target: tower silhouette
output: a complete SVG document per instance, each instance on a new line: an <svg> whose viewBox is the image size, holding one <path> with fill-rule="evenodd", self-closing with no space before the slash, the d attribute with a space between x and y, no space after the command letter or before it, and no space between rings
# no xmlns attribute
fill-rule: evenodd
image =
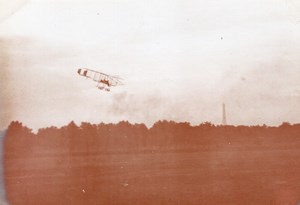
<svg viewBox="0 0 300 205"><path fill-rule="evenodd" d="M227 125L226 114L225 104L223 102L223 112L222 123L223 125Z"/></svg>

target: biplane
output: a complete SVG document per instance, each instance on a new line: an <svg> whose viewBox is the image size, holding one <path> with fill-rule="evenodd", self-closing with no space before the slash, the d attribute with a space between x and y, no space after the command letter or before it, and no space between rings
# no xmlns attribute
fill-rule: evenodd
<svg viewBox="0 0 300 205"><path fill-rule="evenodd" d="M97 86L95 86L101 90L110 91L110 88L114 86L121 85L123 85L122 81L121 83L121 78L117 76L114 76L110 75L100 72L85 68L79 68L77 71L77 73L81 76L92 79L93 81L97 82Z"/></svg>

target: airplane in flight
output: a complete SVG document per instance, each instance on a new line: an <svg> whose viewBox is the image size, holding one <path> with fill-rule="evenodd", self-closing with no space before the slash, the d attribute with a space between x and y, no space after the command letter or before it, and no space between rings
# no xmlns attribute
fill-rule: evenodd
<svg viewBox="0 0 300 205"><path fill-rule="evenodd" d="M77 73L81 76L91 79L96 82L97 82L97 86L95 86L101 90L110 91L110 88L114 86L123 85L122 81L121 83L121 78L117 76L114 76L110 75L97 71L86 68L79 68L77 71Z"/></svg>

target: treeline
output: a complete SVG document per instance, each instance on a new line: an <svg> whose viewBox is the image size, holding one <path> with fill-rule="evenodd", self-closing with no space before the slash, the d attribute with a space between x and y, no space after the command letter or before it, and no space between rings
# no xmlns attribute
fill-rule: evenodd
<svg viewBox="0 0 300 205"><path fill-rule="evenodd" d="M279 127L259 126L230 126L214 125L208 122L203 123L197 126L191 126L188 122L179 123L172 121L158 121L149 129L143 124L132 124L126 121L122 121L116 124L94 124L83 122L78 126L72 121L66 126L60 128L52 127L42 128L35 134L27 127L20 122L14 120L8 127L4 143L5 155L8 157L28 155L40 155L52 153L88 153L92 154L105 153L154 152L179 151L191 151L216 149L221 146L230 146L236 149L255 149L280 147L281 149L285 147L292 148L300 147L300 124L296 124L282 123Z"/></svg>

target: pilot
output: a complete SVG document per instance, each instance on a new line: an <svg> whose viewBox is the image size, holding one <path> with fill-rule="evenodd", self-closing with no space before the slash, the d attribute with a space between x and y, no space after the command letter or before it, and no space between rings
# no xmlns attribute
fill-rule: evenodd
<svg viewBox="0 0 300 205"><path fill-rule="evenodd" d="M84 76L87 76L87 71L86 69L83 73Z"/></svg>

